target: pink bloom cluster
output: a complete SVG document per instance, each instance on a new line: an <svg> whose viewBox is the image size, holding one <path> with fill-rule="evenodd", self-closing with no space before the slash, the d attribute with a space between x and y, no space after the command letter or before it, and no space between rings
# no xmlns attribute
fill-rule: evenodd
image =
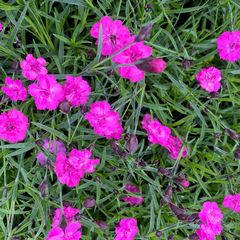
<svg viewBox="0 0 240 240"><path fill-rule="evenodd" d="M212 92L216 92L220 89L221 85L220 80L221 82L222 77L221 76L221 71L215 67L209 67L207 68L203 68L196 76L197 81L199 81L201 88L211 93Z"/></svg>
<svg viewBox="0 0 240 240"><path fill-rule="evenodd" d="M200 240L214 240L216 236L221 234L222 228L221 224L222 218L223 218L222 213L218 206L216 202L205 202L203 205L202 209L199 213L199 217L202 223L200 225L200 229L196 230L196 234L198 235L199 239Z"/></svg>
<svg viewBox="0 0 240 240"><path fill-rule="evenodd" d="M46 67L46 63L45 59L41 57L37 58L34 58L32 54L28 54L26 57L26 59L21 62L20 65L20 66L22 70L22 74L26 79L31 80L35 80L40 76L42 76L47 75L48 71Z"/></svg>
<svg viewBox="0 0 240 240"><path fill-rule="evenodd" d="M52 229L50 230L46 239L47 240L77 240L81 239L82 234L81 231L81 224L80 222L75 220L77 214L80 213L80 210L67 206L69 207L64 207L63 210L60 208L56 209L53 219L52 225Z"/></svg>
<svg viewBox="0 0 240 240"><path fill-rule="evenodd" d="M64 100L65 97L63 87L57 82L56 78L52 75L43 75L45 76L40 75L39 77L38 75L38 82L36 83L31 84L28 88L29 94L33 97L35 101L36 107L39 110L56 110L60 102Z"/></svg>
<svg viewBox="0 0 240 240"><path fill-rule="evenodd" d="M61 152L57 154L56 158L55 167L55 172L57 176L60 183L65 184L69 187L74 187L78 185L81 179L82 178L83 178L85 173L93 173L95 170L95 165L99 164L101 160L97 159L91 159L92 152L87 149L80 150L74 149L70 152L68 159L65 154L66 153Z"/></svg>
<svg viewBox="0 0 240 240"><path fill-rule="evenodd" d="M91 92L91 88L88 83L87 81L83 80L81 76L76 77L68 76L66 78L67 80L63 87L66 100L71 103L72 106L75 107L86 104L88 102L88 98Z"/></svg>
<svg viewBox="0 0 240 240"><path fill-rule="evenodd" d="M147 114L145 114L142 121L142 127L147 131L148 135L148 139L151 143L156 144L158 144L166 148L169 152L171 158L176 159L177 159L180 151L182 147L182 141L177 137L171 135L171 129L161 124L158 120L154 118L152 120L151 115ZM185 147L182 154L182 157L186 157L187 152Z"/></svg>
<svg viewBox="0 0 240 240"><path fill-rule="evenodd" d="M143 203L144 199L143 197L139 196L126 196L122 198L122 200L128 203L132 206L137 205L141 205ZM138 187L133 185L129 183L127 184L126 184L124 188L127 192L140 194L141 193Z"/></svg>
<svg viewBox="0 0 240 240"><path fill-rule="evenodd" d="M230 195L225 196L223 203L223 206L226 208L230 209L235 212L240 213L240 194L233 195L229 194Z"/></svg>
<svg viewBox="0 0 240 240"><path fill-rule="evenodd" d="M119 114L115 111L112 110L110 104L106 101L97 101L99 102L92 103L90 108L90 112L89 112L85 114L85 118L94 129L94 133L100 136L104 136L108 139L112 138L116 139L120 139L122 134L123 130L120 120L121 120Z"/></svg>
<svg viewBox="0 0 240 240"><path fill-rule="evenodd" d="M57 154L61 152L66 153L66 148L62 141L55 141L48 139L44 139L44 142L42 147L47 151L51 153L52 154L56 153ZM41 151L40 150L37 154L37 158L38 162L42 165L46 164L48 157L44 155L45 154Z"/></svg>
<svg viewBox="0 0 240 240"><path fill-rule="evenodd" d="M240 31L237 30L232 32L228 31L224 32L218 37L217 42L217 46L219 54L221 59L226 60L230 62L234 62L239 60L240 58Z"/></svg>
<svg viewBox="0 0 240 240"><path fill-rule="evenodd" d="M0 139L12 143L16 143L24 140L26 136L27 130L29 124L28 119L22 112L16 109L12 109L7 112L4 112L0 114Z"/></svg>
<svg viewBox="0 0 240 240"><path fill-rule="evenodd" d="M115 240L133 240L138 231L137 224L137 220L134 218L122 218L120 222L118 227L116 227L115 231L116 235L114 239Z"/></svg>
<svg viewBox="0 0 240 240"><path fill-rule="evenodd" d="M93 25L90 32L91 36L99 40L100 26L102 30L102 52L101 52L104 56L113 54L125 47L127 48L112 58L112 61L118 64L128 64L131 66L122 66L118 67L118 72L121 77L129 79L132 82L137 82L143 80L145 75L144 71L135 66L136 62L142 59L149 58L152 53L152 47L146 46L143 42L135 42L136 35L131 36L129 29L123 25L122 21L118 20L112 20L109 16L104 16L98 22ZM163 60L160 62L155 60L154 66L152 70L159 72L160 70L164 70L166 65ZM162 65L159 67L156 65Z"/></svg>
<svg viewBox="0 0 240 240"><path fill-rule="evenodd" d="M19 80L14 80L11 78L6 76L5 81L6 86L4 86L1 88L2 92L6 94L12 101L16 101L20 100L21 101L25 101L27 97L27 91L25 87L23 87L22 82Z"/></svg>

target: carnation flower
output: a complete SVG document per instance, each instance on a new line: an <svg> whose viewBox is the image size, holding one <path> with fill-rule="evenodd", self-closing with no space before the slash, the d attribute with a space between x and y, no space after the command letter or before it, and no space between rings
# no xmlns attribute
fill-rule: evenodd
<svg viewBox="0 0 240 240"><path fill-rule="evenodd" d="M5 80L5 84L8 86L4 86L1 88L2 92L6 94L12 101L16 101L20 100L21 101L25 101L27 97L27 91L25 87L23 87L22 82L19 80L14 80L11 78L10 77L6 77Z"/></svg>
<svg viewBox="0 0 240 240"><path fill-rule="evenodd" d="M0 115L0 139L12 143L16 143L24 140L26 136L27 130L29 124L28 119L22 112L16 109L12 109L7 112L2 112Z"/></svg>
<svg viewBox="0 0 240 240"><path fill-rule="evenodd" d="M173 159L177 159L180 152L183 144L181 140L177 137L173 136L171 136L168 138L168 142L166 146L166 147L169 152L171 158ZM182 156L181 157L185 158L187 154L187 151L185 146L184 149L182 153Z"/></svg>
<svg viewBox="0 0 240 240"><path fill-rule="evenodd" d="M220 89L221 85L220 80L221 82L222 77L221 76L221 71L218 69L214 67L210 67L208 68L203 68L198 74L197 72L196 78L200 83L201 88L211 93L212 92L216 92Z"/></svg>
<svg viewBox="0 0 240 240"><path fill-rule="evenodd" d="M120 222L118 227L116 227L115 231L116 235L114 239L115 240L133 240L138 231L137 224L137 220L134 218L123 218Z"/></svg>
<svg viewBox="0 0 240 240"><path fill-rule="evenodd" d="M64 206L63 210L63 212L61 208L57 208L55 211L52 224L52 228L56 228L56 227L60 226L61 222L61 220L63 217L67 224L68 224L75 221L75 219L76 215L80 213L80 210L69 206L68 207Z"/></svg>
<svg viewBox="0 0 240 240"><path fill-rule="evenodd" d="M214 231L210 225L204 224L200 224L200 229L196 230L196 233L199 238L199 240L215 240L216 233L215 235Z"/></svg>
<svg viewBox="0 0 240 240"><path fill-rule="evenodd" d="M238 31L231 31L233 32L228 31L224 32L218 37L217 42L217 46L219 54L221 59L226 60L230 62L234 62L239 60L240 58L240 31L236 30Z"/></svg>
<svg viewBox="0 0 240 240"><path fill-rule="evenodd" d="M78 185L81 179L82 178L83 178L85 173L93 173L95 170L95 165L99 164L100 160L98 159L90 159L92 153L87 149L80 150L74 149L70 152L68 159L65 154L66 153L61 152L57 154L55 165L55 172L57 176L60 183L65 184L69 187L74 187Z"/></svg>
<svg viewBox="0 0 240 240"><path fill-rule="evenodd" d="M150 115L149 114L145 114L142 121L142 127L147 131L148 135L148 139L151 143L156 144L160 144L161 146L165 146L168 144L168 140L170 137L171 133L171 129L163 125L156 119L152 119Z"/></svg>
<svg viewBox="0 0 240 240"><path fill-rule="evenodd" d="M144 199L143 197L139 196L135 197L137 196L126 196L121 199L125 202L127 202L132 206L137 205L141 205L143 203ZM138 187L128 183L128 184L125 185L124 189L128 192L132 193L136 193L139 194L140 192L139 188Z"/></svg>
<svg viewBox="0 0 240 240"><path fill-rule="evenodd" d="M29 86L28 88L29 94L33 97L35 101L36 107L39 110L47 110L45 109L51 110L55 110L58 106L60 102L64 100L64 91L62 86L57 82L55 77L52 75L47 75L43 76L38 77L38 83L34 83Z"/></svg>
<svg viewBox="0 0 240 240"><path fill-rule="evenodd" d="M22 70L22 75L29 80L36 80L39 76L44 75L45 75L49 72L48 71L45 66L46 66L46 62L44 58L40 57L38 58L34 58L32 54L28 54L26 57L26 59L19 63Z"/></svg>
<svg viewBox="0 0 240 240"><path fill-rule="evenodd" d="M122 21L118 20L112 20L109 16L105 16L100 19L100 21L95 23L92 27L90 33L91 36L97 39L99 38L100 25L102 25L102 48L101 52L104 56L113 54L124 46L129 38L130 38L130 33L128 28L124 26L123 25ZM98 42L97 40L97 44L98 46Z"/></svg>
<svg viewBox="0 0 240 240"><path fill-rule="evenodd" d="M94 129L94 133L100 136L104 136L108 139L112 138L116 139L120 139L123 131L121 123L119 114L115 111L111 110L111 108L110 104L106 101L97 101L99 102L92 103L90 108L90 112L86 113L85 115L86 121L87 119L89 123Z"/></svg>
<svg viewBox="0 0 240 240"><path fill-rule="evenodd" d="M230 209L235 212L238 213L240 213L240 194L233 195L229 194L230 195L225 196L223 203L223 206L226 208Z"/></svg>
<svg viewBox="0 0 240 240"><path fill-rule="evenodd" d="M144 45L144 43L142 42L137 42L131 46L114 57L113 57L112 61L118 64L132 64L138 61L139 60L150 57L152 53L152 48L148 46ZM132 82L137 82L143 80L145 75L145 72L139 69L134 65L132 66L126 66L120 67L118 68L118 72L121 77L129 79ZM133 36L131 40L128 41L134 41L134 37Z"/></svg>
<svg viewBox="0 0 240 240"><path fill-rule="evenodd" d="M80 222L74 222L67 224L67 225L65 229L59 228L61 227L52 228L49 232L47 237L46 240L77 240L81 239L82 234L81 231L81 226Z"/></svg>
<svg viewBox="0 0 240 240"><path fill-rule="evenodd" d="M55 141L48 139L44 139L43 148L47 151L53 154L61 152L66 153L66 149L64 143L60 141ZM41 165L47 164L46 163L48 157L44 155L45 154L41 151L40 150L37 154L37 159Z"/></svg>
<svg viewBox="0 0 240 240"><path fill-rule="evenodd" d="M88 83L87 81L83 80L81 76L77 77L70 76L66 76L67 80L63 87L64 89L65 97L68 102L70 102L73 107L78 107L78 106L86 104L88 102L88 98L91 92L91 88Z"/></svg>

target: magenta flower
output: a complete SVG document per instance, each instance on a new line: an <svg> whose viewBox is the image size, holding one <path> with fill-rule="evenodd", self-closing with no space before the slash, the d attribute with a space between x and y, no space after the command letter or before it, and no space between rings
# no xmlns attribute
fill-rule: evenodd
<svg viewBox="0 0 240 240"><path fill-rule="evenodd" d="M83 178L85 173L93 173L95 170L95 165L99 164L100 163L100 159L90 159L92 153L87 149L80 150L74 149L70 152L68 159L66 156L63 152L58 153L56 158L55 167L55 172L57 176L60 183L65 184L69 187L74 187L78 185L81 179L82 178Z"/></svg>
<svg viewBox="0 0 240 240"><path fill-rule="evenodd" d="M48 139L44 139L43 149L44 147L44 149L52 154L56 153L56 154L60 152L66 153L66 148L62 141L55 141ZM37 159L41 165L42 165L46 164L48 157L44 155L45 154L41 151L40 150L37 154Z"/></svg>
<svg viewBox="0 0 240 240"><path fill-rule="evenodd" d="M216 228L214 228L210 225L204 224L200 224L200 229L196 230L196 233L199 238L199 240L215 240L216 235L219 235L221 232L222 230L221 225L217 225ZM216 232L220 232L219 234L216 234Z"/></svg>
<svg viewBox="0 0 240 240"><path fill-rule="evenodd" d="M137 222L138 221L134 218L122 218L120 222L118 227L116 227L115 231L116 235L114 239L115 240L133 240L138 231Z"/></svg>
<svg viewBox="0 0 240 240"><path fill-rule="evenodd" d="M177 137L173 136L171 136L168 138L168 142L166 146L166 147L169 152L171 158L173 159L177 159L180 152L183 144L181 140ZM181 157L185 158L187 154L187 150L185 146Z"/></svg>
<svg viewBox="0 0 240 240"><path fill-rule="evenodd" d="M29 86L28 89L30 95L34 98L36 107L39 110L47 110L45 109L51 110L55 110L58 106L60 102L64 100L64 91L62 85L57 82L55 77L52 75L44 75L46 76L42 76L38 79L38 83L34 83Z"/></svg>
<svg viewBox="0 0 240 240"><path fill-rule="evenodd" d="M148 46L144 45L144 43L142 42L138 42L133 45L127 49L117 55L118 56L113 57L112 61L118 64L132 64L138 61L139 60L150 57L152 53L152 48ZM143 80L145 75L145 72L139 69L134 65L132 66L126 66L120 67L118 68L118 72L121 77L129 79L132 82L137 82ZM133 36L131 41L135 40Z"/></svg>
<svg viewBox="0 0 240 240"><path fill-rule="evenodd" d="M100 19L100 21L95 23L92 27L90 33L91 36L97 39L99 38L100 25L102 25L102 55L107 56L105 55L110 55L114 53L120 49L125 45L127 41L130 37L130 33L128 28L124 26L123 25L122 21L118 20L112 20L109 16L105 16ZM98 45L98 40L96 44Z"/></svg>
<svg viewBox="0 0 240 240"><path fill-rule="evenodd" d="M121 199L125 202L127 202L132 206L137 205L141 205L143 203L144 199L142 196L126 196ZM129 184L126 184L124 188L127 192L140 194L141 193L138 187L128 183Z"/></svg>
<svg viewBox="0 0 240 240"><path fill-rule="evenodd" d="M54 218L53 216L52 228L55 228L59 226L61 222L61 220L63 217L67 224L68 224L75 221L75 219L76 215L80 213L80 210L69 206L68 207L64 206L63 211L63 213L60 207L55 210Z"/></svg>
<svg viewBox="0 0 240 240"><path fill-rule="evenodd" d="M24 140L26 136L27 130L29 124L28 119L22 112L16 109L12 109L7 112L2 112L0 115L0 140L8 141L8 142L12 143L16 143Z"/></svg>
<svg viewBox="0 0 240 240"><path fill-rule="evenodd" d="M2 92L6 94L12 101L16 101L20 100L21 101L25 101L27 97L27 91L25 87L23 87L22 82L19 80L14 80L11 78L6 76L5 81L6 86L4 86L1 88Z"/></svg>
<svg viewBox="0 0 240 240"><path fill-rule="evenodd" d="M225 196L223 203L223 206L226 208L230 209L235 212L238 213L240 213L240 194L233 195L229 194L230 195Z"/></svg>
<svg viewBox="0 0 240 240"><path fill-rule="evenodd" d="M97 101L99 102L92 103L90 108L90 112L89 112L85 114L85 118L94 129L94 133L100 136L104 136L108 139L112 138L116 139L120 139L123 131L119 114L115 111L112 110L110 104L106 101Z"/></svg>
<svg viewBox="0 0 240 240"><path fill-rule="evenodd" d="M88 102L88 98L91 92L91 88L88 83L87 81L83 80L81 76L77 77L70 76L66 76L67 80L63 87L64 89L65 97L68 102L70 102L73 107L78 107L78 106L86 104Z"/></svg>
<svg viewBox="0 0 240 240"><path fill-rule="evenodd" d="M147 114L145 114L142 121L142 127L147 131L148 135L148 139L151 143L155 144L159 144L162 146L167 146L168 144L168 139L170 138L171 134L171 129L161 124L158 120L154 118L153 120L151 117L151 115Z"/></svg>
<svg viewBox="0 0 240 240"><path fill-rule="evenodd" d="M199 81L201 88L211 93L212 92L216 92L220 89L221 85L220 80L221 82L222 77L221 76L221 71L218 69L214 67L210 67L206 68L203 68L196 76L197 81Z"/></svg>
<svg viewBox="0 0 240 240"><path fill-rule="evenodd" d="M80 222L72 222L68 224L67 225L65 229L59 228L61 227L52 228L49 232L47 237L46 240L77 240L81 239L82 234L81 231L81 226Z"/></svg>
<svg viewBox="0 0 240 240"><path fill-rule="evenodd" d="M39 76L46 75L47 75L48 71L45 66L46 66L46 62L44 58L40 57L38 58L34 58L32 54L28 54L26 57L26 59L19 63L22 70L22 74L26 79L31 80L36 80Z"/></svg>
<svg viewBox="0 0 240 240"><path fill-rule="evenodd" d="M0 21L0 33L3 29L3 25Z"/></svg>
<svg viewBox="0 0 240 240"><path fill-rule="evenodd" d="M238 31L231 31L233 32L228 31L224 32L218 37L217 42L217 46L219 54L221 59L226 60L230 62L234 62L239 60L240 58L240 31L236 30Z"/></svg>

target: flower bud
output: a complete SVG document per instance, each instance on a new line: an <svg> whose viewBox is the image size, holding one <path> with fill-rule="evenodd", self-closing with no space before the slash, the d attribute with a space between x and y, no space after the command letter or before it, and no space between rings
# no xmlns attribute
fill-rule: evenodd
<svg viewBox="0 0 240 240"><path fill-rule="evenodd" d="M43 198L46 197L47 189L48 189L48 185L46 179L44 179L40 185L40 187L39 187L41 195Z"/></svg>
<svg viewBox="0 0 240 240"><path fill-rule="evenodd" d="M185 179L180 182L180 183L182 187L187 188L189 187L190 183L188 180Z"/></svg>
<svg viewBox="0 0 240 240"><path fill-rule="evenodd" d="M60 111L66 114L68 114L70 110L71 106L69 102L68 101L64 101L60 103L59 107Z"/></svg>
<svg viewBox="0 0 240 240"><path fill-rule="evenodd" d="M139 33L136 37L135 42L138 42L146 40L150 35L152 30L153 24L151 23L147 24L146 26L142 27L142 28Z"/></svg>
<svg viewBox="0 0 240 240"><path fill-rule="evenodd" d="M108 227L106 222L101 220L97 220L95 223L103 230L106 230L107 228Z"/></svg>
<svg viewBox="0 0 240 240"><path fill-rule="evenodd" d="M169 235L168 238L168 240L174 240L174 235Z"/></svg>
<svg viewBox="0 0 240 240"><path fill-rule="evenodd" d="M158 175L162 175L161 174L165 176L170 176L171 175L170 171L165 168L161 167L160 167L158 171Z"/></svg>
<svg viewBox="0 0 240 240"><path fill-rule="evenodd" d="M194 222L198 220L199 220L199 218L198 213L194 213L194 214L189 215L187 220L189 221L187 222Z"/></svg>
<svg viewBox="0 0 240 240"><path fill-rule="evenodd" d="M166 68L167 64L163 59L159 58L146 58L148 59L144 59L141 63L137 63L135 66L139 69L146 72L155 73L159 73L163 72Z"/></svg>
<svg viewBox="0 0 240 240"><path fill-rule="evenodd" d="M234 152L234 156L236 159L240 159L240 148L236 149L235 154Z"/></svg>
<svg viewBox="0 0 240 240"><path fill-rule="evenodd" d="M197 234L193 233L195 234L191 234L188 238L190 240L199 240L199 236L198 238Z"/></svg>
<svg viewBox="0 0 240 240"><path fill-rule="evenodd" d="M37 146L42 147L44 143L45 142L41 139L37 140L36 139L35 143Z"/></svg>
<svg viewBox="0 0 240 240"><path fill-rule="evenodd" d="M180 208L172 203L170 201L168 204L173 213L177 216L181 215L185 215L185 209Z"/></svg>
<svg viewBox="0 0 240 240"><path fill-rule="evenodd" d="M0 32L2 32L3 28L3 24L0 22Z"/></svg>
<svg viewBox="0 0 240 240"><path fill-rule="evenodd" d="M184 59L182 62L182 65L184 69L187 69L192 65L193 61L188 59Z"/></svg>
<svg viewBox="0 0 240 240"><path fill-rule="evenodd" d="M155 237L161 238L162 236L162 232L158 230L157 230L155 234L157 236Z"/></svg>
<svg viewBox="0 0 240 240"><path fill-rule="evenodd" d="M138 146L138 140L136 136L137 135L132 134L128 134L125 136L126 142L126 147L129 153L131 154L135 152L137 150Z"/></svg>
<svg viewBox="0 0 240 240"><path fill-rule="evenodd" d="M83 204L85 208L91 208L95 206L96 202L96 200L92 197L87 197L84 202Z"/></svg>

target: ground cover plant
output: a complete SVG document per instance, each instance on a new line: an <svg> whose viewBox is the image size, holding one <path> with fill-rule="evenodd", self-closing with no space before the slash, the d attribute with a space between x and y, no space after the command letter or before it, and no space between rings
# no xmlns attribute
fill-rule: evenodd
<svg viewBox="0 0 240 240"><path fill-rule="evenodd" d="M240 3L236 0L154 0L150 1L120 0L44 0L0 1L0 182L0 239L73 239L112 239L119 240L142 239L198 239L202 240L223 239L235 240L240 239L240 188L239 184L240 94L239 74L240 46Z"/></svg>

